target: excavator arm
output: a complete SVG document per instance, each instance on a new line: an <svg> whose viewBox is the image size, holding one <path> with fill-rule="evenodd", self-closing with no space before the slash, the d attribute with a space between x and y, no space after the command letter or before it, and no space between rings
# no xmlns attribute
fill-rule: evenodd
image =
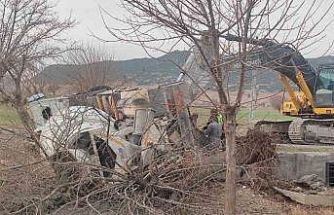
<svg viewBox="0 0 334 215"><path fill-rule="evenodd" d="M273 40L267 39L261 39L263 40L255 39L246 39L246 43L262 47L254 53L250 54L259 56L262 66L270 68L284 75L300 87L301 87L297 77L299 72L303 77L307 86L313 95L314 91L313 90L317 80L317 72L308 62L293 46L286 44L280 44ZM242 37L237 36L229 34L223 37L229 41L242 42Z"/></svg>
<svg viewBox="0 0 334 215"><path fill-rule="evenodd" d="M294 105L298 112L306 106L315 107L315 88L317 80L317 72L300 53L293 46L286 44L280 44L273 40L267 39L245 39L246 43L254 45L260 47L260 48L255 51L250 53L251 58L255 56L255 57L260 59L261 65L265 67L270 68L280 73L280 78L284 87L289 94L291 101ZM294 92L292 87L289 83L288 79L295 83L300 89L303 93L306 99L307 100L301 100L298 95ZM223 37L229 41L242 42L244 38L229 34Z"/></svg>

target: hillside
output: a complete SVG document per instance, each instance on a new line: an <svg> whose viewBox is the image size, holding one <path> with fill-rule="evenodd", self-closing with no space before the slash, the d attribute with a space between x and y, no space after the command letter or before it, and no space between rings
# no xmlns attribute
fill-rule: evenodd
<svg viewBox="0 0 334 215"><path fill-rule="evenodd" d="M185 51L176 51L157 58L144 58L127 60L110 62L103 62L104 66L110 64L110 68L114 68L118 72L122 78L126 80L133 81L141 85L145 85L155 83L163 83L167 81L175 80L180 72L176 65L181 65L185 62L189 55L189 52ZM44 71L41 74L41 78L49 82L59 84L64 83L64 80L68 79L75 72L81 70L77 66L71 65L57 64L46 67Z"/></svg>
<svg viewBox="0 0 334 215"><path fill-rule="evenodd" d="M110 64L110 68L115 68L123 79L135 82L141 85L146 85L169 82L173 81L177 78L180 71L175 64L182 65L186 60L189 55L189 51L176 51L157 58L144 58L110 62L103 62L104 66ZM65 82L74 73L81 70L79 66L69 65L58 65L49 66L42 72L41 77L47 81L52 83L61 84ZM282 89L280 82L277 81L277 73L268 70L257 72L257 83L263 91L276 91ZM334 56L324 56L324 57L308 59L310 63L316 67L320 64L334 63Z"/></svg>
<svg viewBox="0 0 334 215"><path fill-rule="evenodd" d="M311 58L307 60L315 67L317 67L322 64L334 64L334 56L325 56L317 58Z"/></svg>

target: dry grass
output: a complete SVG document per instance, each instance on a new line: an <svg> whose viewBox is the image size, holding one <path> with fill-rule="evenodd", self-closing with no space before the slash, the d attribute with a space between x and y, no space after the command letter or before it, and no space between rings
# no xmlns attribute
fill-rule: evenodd
<svg viewBox="0 0 334 215"><path fill-rule="evenodd" d="M299 205L294 207L290 210L289 215L334 215L334 209L332 208L328 208L322 209L324 208L311 208L303 207Z"/></svg>
<svg viewBox="0 0 334 215"><path fill-rule="evenodd" d="M0 170L0 191L1 195L0 202L0 214L8 214L14 211L20 211L16 214L45 214L49 212L56 214L98 214L97 211L102 214L130 214L134 211L143 214L177 214L181 215L190 214L222 214L224 198L224 166L222 162L224 158L224 153L220 151L212 152L197 150L195 154L190 152L183 154L182 159L175 159L166 165L159 165L165 162L156 163L146 170L120 176L121 183L116 183L110 179L98 178L99 183L91 190L83 189L89 187L88 178L83 178L70 189L66 188L61 191L54 178L54 174L47 162L38 162L42 159L25 147L26 142L21 139L10 134L1 133ZM238 203L237 208L238 214L329 214L334 214L331 209L311 208L299 206L284 199L276 199L265 193L259 192L242 185L238 187ZM179 155L179 150L175 150L172 154L165 154L156 161L170 159ZM81 193L78 191L86 191Z"/></svg>
<svg viewBox="0 0 334 215"><path fill-rule="evenodd" d="M1 131L0 136L0 191L1 195L0 202L0 214L6 214L19 208L23 208L31 202L39 198L44 194L50 191L54 183L53 179L54 175L47 164L39 155L29 149L29 144L24 140L12 134Z"/></svg>
<svg viewBox="0 0 334 215"><path fill-rule="evenodd" d="M5 105L0 105L0 126L16 126L21 124L21 122L17 114L13 108L9 106Z"/></svg>

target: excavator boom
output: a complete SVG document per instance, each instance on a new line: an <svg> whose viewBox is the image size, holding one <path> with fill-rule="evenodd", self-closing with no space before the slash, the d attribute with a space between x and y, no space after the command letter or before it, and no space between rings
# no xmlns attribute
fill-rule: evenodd
<svg viewBox="0 0 334 215"><path fill-rule="evenodd" d="M280 73L285 76L299 86L299 82L297 79L297 74L299 70L303 76L306 83L312 94L314 93L314 86L316 85L317 77L317 72L301 54L300 52L295 49L292 45L286 44L281 44L273 40L267 39L261 39L263 40L247 38L249 39L244 39L246 43L261 47L255 51L250 53L253 56L259 56L262 66L272 69ZM229 41L242 42L244 38L229 34L223 37Z"/></svg>
<svg viewBox="0 0 334 215"><path fill-rule="evenodd" d="M271 68L273 70L280 73L281 80L283 85L290 97L290 101L283 104L283 113L299 117L293 121L279 122L262 121L257 123L256 126L263 131L279 133L284 136L288 136L293 143L300 144L334 144L334 65L329 65L321 67L317 72L302 55L299 51L291 45L287 44L281 44L273 40L267 39L260 39L244 38L229 34L223 37L228 41L243 42L256 46L256 51L250 52L251 57L256 56L259 58L263 67ZM299 88L301 92L295 92L289 82L288 79L295 83Z"/></svg>

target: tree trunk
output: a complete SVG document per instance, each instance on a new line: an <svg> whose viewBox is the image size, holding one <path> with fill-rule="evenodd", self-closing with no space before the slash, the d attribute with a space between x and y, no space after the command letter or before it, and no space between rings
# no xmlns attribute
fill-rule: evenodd
<svg viewBox="0 0 334 215"><path fill-rule="evenodd" d="M25 108L24 104L21 104L16 106L16 112L17 112L26 131L28 132L29 136L34 144L33 149L37 154L40 154L41 151L46 157L48 157L47 153L41 145L39 139L39 137L37 133L35 133L34 123L29 114Z"/></svg>
<svg viewBox="0 0 334 215"><path fill-rule="evenodd" d="M231 109L233 110L228 110L225 116L225 121L224 126L226 142L226 156L227 168L225 190L225 214L228 215L235 215L236 213L236 159L235 154L236 146L235 142L236 134L236 112L234 108Z"/></svg>
<svg viewBox="0 0 334 215"><path fill-rule="evenodd" d="M34 123L27 110L23 99L23 94L21 86L21 79L17 79L16 81L15 79L15 97L13 101L12 100L12 104L14 104L16 111L25 129L29 134L30 137L34 143L35 148L37 152L42 151L47 158L47 155L45 151L42 147L39 141L39 138L35 131Z"/></svg>
<svg viewBox="0 0 334 215"><path fill-rule="evenodd" d="M18 78L14 80L15 84L15 96L13 99L12 104L14 104L16 111L20 118L23 125L30 135L32 135L34 132L33 122L28 113L25 107L24 99L23 98L23 94L21 86L21 80L22 79Z"/></svg>
<svg viewBox="0 0 334 215"><path fill-rule="evenodd" d="M33 135L30 135L34 133L34 131L33 123L26 109L25 108L24 104L19 103L21 104L15 104L16 111L24 127L31 137Z"/></svg>

